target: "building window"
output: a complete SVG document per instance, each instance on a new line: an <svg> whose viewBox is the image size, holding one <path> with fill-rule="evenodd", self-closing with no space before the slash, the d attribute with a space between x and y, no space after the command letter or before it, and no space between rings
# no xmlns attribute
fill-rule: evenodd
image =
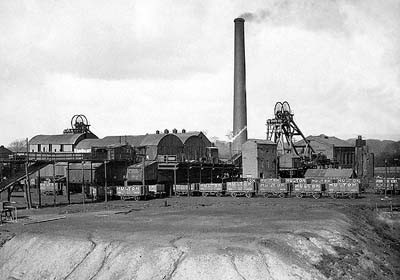
<svg viewBox="0 0 400 280"><path fill-rule="evenodd" d="M52 144L49 144L49 152L52 152Z"/></svg>
<svg viewBox="0 0 400 280"><path fill-rule="evenodd" d="M64 150L64 145L62 144L60 144L60 152L63 152Z"/></svg>

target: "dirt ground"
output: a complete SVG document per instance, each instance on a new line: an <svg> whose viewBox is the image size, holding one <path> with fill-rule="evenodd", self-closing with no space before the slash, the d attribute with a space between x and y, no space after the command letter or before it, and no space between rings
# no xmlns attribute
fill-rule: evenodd
<svg viewBox="0 0 400 280"><path fill-rule="evenodd" d="M275 198L187 197L156 199L147 201L115 201L79 204L81 197L76 194L71 205L61 204L63 197L57 197L59 206L17 211L19 218L17 223L6 222L0 226L0 279L400 279L400 197L395 197L391 200L382 200L382 196L366 195L359 199L349 199ZM52 197L44 197L48 205L52 204ZM20 196L13 199L21 201Z"/></svg>

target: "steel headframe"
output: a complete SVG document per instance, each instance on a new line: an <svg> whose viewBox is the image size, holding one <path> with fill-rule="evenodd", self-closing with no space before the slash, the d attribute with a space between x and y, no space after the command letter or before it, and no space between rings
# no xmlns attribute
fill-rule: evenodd
<svg viewBox="0 0 400 280"><path fill-rule="evenodd" d="M285 102L278 102L275 104L274 111L275 119L268 119L266 124L267 126L267 139L277 144L278 153L282 154L287 153L293 153L303 159L311 159L311 154L315 152L308 141L294 121L293 117L294 115L292 111L288 102L284 101ZM293 138L295 136L299 136L303 139L305 143L305 147L301 147L295 146Z"/></svg>

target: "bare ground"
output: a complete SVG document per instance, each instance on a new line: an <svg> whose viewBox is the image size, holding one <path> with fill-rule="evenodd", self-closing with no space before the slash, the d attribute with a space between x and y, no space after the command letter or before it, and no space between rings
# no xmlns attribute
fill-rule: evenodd
<svg viewBox="0 0 400 280"><path fill-rule="evenodd" d="M397 209L400 205L400 198L395 197L391 202L381 200L380 196L368 195L357 200L343 199L334 200L325 198L319 200L290 198L283 199L212 197L186 197L162 199L147 201L113 201L106 203L88 203L84 205L77 204L31 210L20 210L18 223L7 223L0 226L0 279L400 279L400 221ZM395 211L390 213L390 203Z"/></svg>

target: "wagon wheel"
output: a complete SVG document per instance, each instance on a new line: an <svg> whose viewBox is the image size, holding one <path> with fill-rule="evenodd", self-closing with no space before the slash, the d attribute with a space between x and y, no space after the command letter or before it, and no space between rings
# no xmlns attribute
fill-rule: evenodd
<svg viewBox="0 0 400 280"><path fill-rule="evenodd" d="M251 198L252 197L252 193L250 192L248 192L244 195L248 198Z"/></svg>
<svg viewBox="0 0 400 280"><path fill-rule="evenodd" d="M134 198L135 201L138 201L139 199L138 195L137 197L136 195Z"/></svg>
<svg viewBox="0 0 400 280"><path fill-rule="evenodd" d="M285 197L285 193L279 193L278 197L280 198L284 198Z"/></svg>
<svg viewBox="0 0 400 280"><path fill-rule="evenodd" d="M351 194L350 198L355 199L359 196L358 195L357 193L352 193L354 194Z"/></svg>
<svg viewBox="0 0 400 280"><path fill-rule="evenodd" d="M331 195L330 193L330 197L334 199L338 198L337 197L337 194L336 193L332 193Z"/></svg>
<svg viewBox="0 0 400 280"><path fill-rule="evenodd" d="M203 192L202 195L203 197L207 197L208 195L208 193L207 192Z"/></svg>
<svg viewBox="0 0 400 280"><path fill-rule="evenodd" d="M297 193L296 196L298 198L302 198L303 197L303 193Z"/></svg>
<svg viewBox="0 0 400 280"><path fill-rule="evenodd" d="M271 195L268 193L264 193L263 196L265 198L269 198Z"/></svg>
<svg viewBox="0 0 400 280"><path fill-rule="evenodd" d="M179 193L175 193L175 196L178 197L181 195Z"/></svg>
<svg viewBox="0 0 400 280"><path fill-rule="evenodd" d="M234 193L231 193L231 197L237 197L237 193L236 192L232 192Z"/></svg>
<svg viewBox="0 0 400 280"><path fill-rule="evenodd" d="M315 199L319 199L321 196L321 194L319 193L313 193L314 200Z"/></svg>
<svg viewBox="0 0 400 280"><path fill-rule="evenodd" d="M216 194L217 197L221 197L222 195L222 193L218 192Z"/></svg>

